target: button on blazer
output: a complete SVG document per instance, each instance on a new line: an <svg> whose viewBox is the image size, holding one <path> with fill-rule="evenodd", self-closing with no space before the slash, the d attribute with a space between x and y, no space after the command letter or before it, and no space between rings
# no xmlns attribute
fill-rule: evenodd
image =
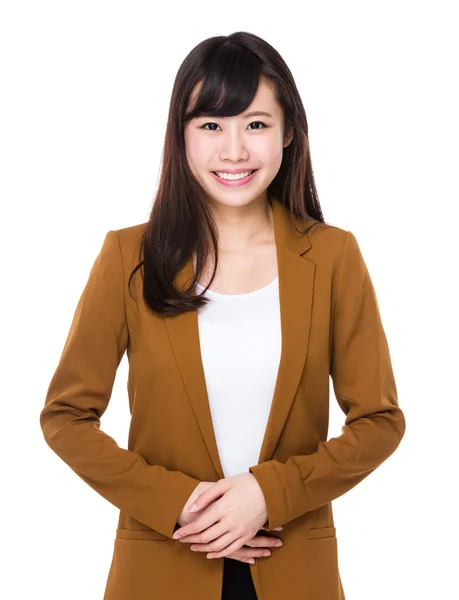
<svg viewBox="0 0 459 600"><path fill-rule="evenodd" d="M188 545L172 539L179 515L198 482L224 479L211 418L199 342L197 310L166 317L151 310L143 300L140 270L133 276L129 293L127 279L138 262L140 242L146 223L108 231L77 305L69 331L40 414L40 424L47 444L87 484L120 510L113 542L113 555L103 600L221 600L224 559L207 559L205 552L192 552ZM262 489L266 501L269 531L283 525L282 532L259 532L280 537L285 543L268 557L257 559L250 569L259 600L346 600L339 572L337 537L331 502L358 484L395 451L405 433L405 418L400 408L388 346L372 281L354 233L310 219L294 218L277 197L271 197L277 254L282 336L282 352L268 420L257 464L249 468ZM129 364L127 387L131 418L127 450L100 428L100 420L109 403L117 369L126 352ZM338 404L346 416L341 435L328 440L330 378ZM177 286L189 285L194 269L191 256L176 278Z"/></svg>

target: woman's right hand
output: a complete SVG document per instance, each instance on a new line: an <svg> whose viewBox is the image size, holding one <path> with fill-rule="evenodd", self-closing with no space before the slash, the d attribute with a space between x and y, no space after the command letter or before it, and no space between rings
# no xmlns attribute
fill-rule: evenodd
<svg viewBox="0 0 459 600"><path fill-rule="evenodd" d="M255 563L253 559L271 555L270 548L278 545L282 545L282 541L275 537L269 536L255 535L250 539L240 548L234 553L227 557L245 563ZM214 482L202 481L196 487L191 494L178 518L177 522L181 527L195 520L199 515L188 510L188 509L197 497L216 483ZM284 527L277 527L272 531L281 531Z"/></svg>

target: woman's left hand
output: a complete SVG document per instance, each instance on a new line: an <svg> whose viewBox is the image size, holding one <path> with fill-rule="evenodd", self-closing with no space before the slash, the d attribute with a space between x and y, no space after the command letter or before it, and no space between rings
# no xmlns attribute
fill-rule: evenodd
<svg viewBox="0 0 459 600"><path fill-rule="evenodd" d="M178 529L173 535L173 539L180 537L180 541L192 543L197 551L208 552L208 558L215 558L228 557L239 549L261 529L267 520L267 513L266 504L263 493L253 473L242 473L217 481L213 486L199 495L194 502L197 506L195 513L200 511L212 504L205 512L192 522Z"/></svg>

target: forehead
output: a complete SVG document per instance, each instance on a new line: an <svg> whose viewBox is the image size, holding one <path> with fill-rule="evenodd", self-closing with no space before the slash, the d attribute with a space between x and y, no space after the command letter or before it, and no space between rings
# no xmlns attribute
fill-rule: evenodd
<svg viewBox="0 0 459 600"><path fill-rule="evenodd" d="M281 107L277 102L275 96L275 92L272 84L262 77L261 78L256 93L252 101L247 110L252 109L265 110L275 116L280 115L282 111ZM196 84L191 93L187 109L188 112L193 109L198 96L203 84L203 80Z"/></svg>

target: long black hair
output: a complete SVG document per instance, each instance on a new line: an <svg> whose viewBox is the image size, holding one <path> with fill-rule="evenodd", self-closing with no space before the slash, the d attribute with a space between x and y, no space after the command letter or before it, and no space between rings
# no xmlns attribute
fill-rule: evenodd
<svg viewBox="0 0 459 600"><path fill-rule="evenodd" d="M168 315L194 310L208 302L207 298L191 291L199 280L212 244L215 261L212 281L216 273L218 261L218 232L203 190L191 171L185 155L184 128L188 121L202 114L218 117L234 116L244 112L254 99L261 79L267 81L273 88L276 100L283 109L285 130L293 127L293 140L284 149L281 165L276 176L267 189L268 196L276 196L294 217L305 218L325 223L318 198L310 156L307 119L301 98L289 68L278 52L268 42L249 32L236 32L226 36L217 36L206 39L193 48L179 67L172 91L164 144L159 186L141 241L139 252L139 263L130 274L129 285L135 272L139 269L143 277L143 296L146 303L153 311ZM174 283L177 275L194 252L196 256L196 272L187 289L179 290ZM200 89L190 111L190 99L197 83Z"/></svg>

